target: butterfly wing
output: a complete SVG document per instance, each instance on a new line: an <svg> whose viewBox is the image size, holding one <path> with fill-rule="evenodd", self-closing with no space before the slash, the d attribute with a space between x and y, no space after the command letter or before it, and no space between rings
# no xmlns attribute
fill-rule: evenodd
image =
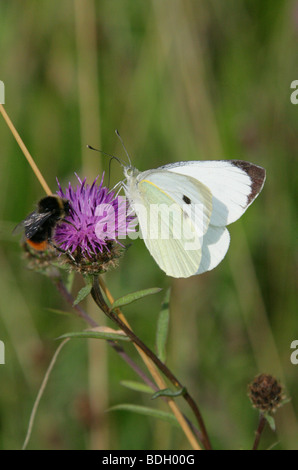
<svg viewBox="0 0 298 470"><path fill-rule="evenodd" d="M263 187L266 177L266 173L263 168L245 161L233 160L228 160L224 161L203 161L183 162L167 165L164 168L172 172L186 175L190 174L195 178L204 183L210 190L212 194L212 204L213 208L209 226L203 240L201 264L196 274L200 274L214 268L222 261L229 247L230 239L229 233L225 226L237 220L246 210L259 194Z"/></svg>
<svg viewBox="0 0 298 470"><path fill-rule="evenodd" d="M203 235L207 232L212 212L212 195L209 189L203 184L187 176L172 173L165 171L153 170L139 174L134 190L127 194L129 198L133 200L133 207L136 212L144 241L149 251L161 269L165 271L167 275L175 277L188 277L197 273L201 262Z"/></svg>
<svg viewBox="0 0 298 470"><path fill-rule="evenodd" d="M142 232L145 232L144 240L147 247L157 263L167 274L176 277L188 277L194 274L200 274L216 267L223 259L228 249L230 241L229 233L225 226L237 220L255 199L263 188L266 176L265 170L258 166L247 162L236 160L224 160L222 161L195 161L174 163L142 173L135 171L132 178L127 175L126 193L135 208ZM176 224L168 225L165 208L174 202L178 206L177 212L188 221L186 232L180 241L176 239L174 229ZM152 206L158 205L163 197L164 206L159 227L155 222L157 208L153 209L150 217L145 216ZM195 233L197 238L191 250L186 248L185 242L189 235ZM170 231L172 236L164 240L160 235L162 229ZM194 207L201 207L197 216L194 212Z"/></svg>
<svg viewBox="0 0 298 470"><path fill-rule="evenodd" d="M237 220L246 210L259 194L263 187L266 176L265 170L261 167L244 161L236 160L223 160L221 161L199 161L181 162L168 165L161 167L160 169L192 177L207 186L213 195L212 204L213 208L210 223L215 226L225 226Z"/></svg>
<svg viewBox="0 0 298 470"><path fill-rule="evenodd" d="M203 239L202 250L202 255L200 264L196 274L201 274L205 272L213 269L222 261L226 254L228 250L230 242L230 236L229 232L226 227L220 227L209 224L208 229Z"/></svg>

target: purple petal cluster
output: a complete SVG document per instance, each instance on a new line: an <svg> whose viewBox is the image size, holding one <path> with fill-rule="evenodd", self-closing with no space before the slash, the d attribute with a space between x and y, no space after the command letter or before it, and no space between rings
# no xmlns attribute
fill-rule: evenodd
<svg viewBox="0 0 298 470"><path fill-rule="evenodd" d="M91 259L105 250L109 250L110 242L114 241L122 245L117 239L120 235L123 239L127 233L135 231L136 224L136 220L134 216L128 214L128 205L125 197L116 195L114 192L103 186L104 174L99 185L97 184L98 176L91 185L86 183L86 178L82 181L76 174L79 184L74 188L70 183L64 192L58 180L57 181L59 189L57 193L59 196L68 200L70 204L71 208L70 214L56 228L54 236L54 240L62 249L71 253L80 252L82 256Z"/></svg>

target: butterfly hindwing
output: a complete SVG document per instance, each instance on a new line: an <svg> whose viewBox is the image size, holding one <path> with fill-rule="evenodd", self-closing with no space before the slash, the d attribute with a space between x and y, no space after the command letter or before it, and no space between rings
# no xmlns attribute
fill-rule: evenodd
<svg viewBox="0 0 298 470"><path fill-rule="evenodd" d="M166 171L156 171L146 172L145 176L138 181L137 196L134 200L134 206L146 246L157 263L168 275L175 277L188 277L196 273L199 267L202 255L201 249L203 236L208 229L212 208L212 196L208 188L196 181L182 175L173 175Z"/></svg>
<svg viewBox="0 0 298 470"><path fill-rule="evenodd" d="M222 261L226 254L228 250L230 242L230 235L228 229L225 227L220 227L214 226L210 224L208 230L203 239L202 252L201 262L196 274L201 274L205 272L213 269Z"/></svg>

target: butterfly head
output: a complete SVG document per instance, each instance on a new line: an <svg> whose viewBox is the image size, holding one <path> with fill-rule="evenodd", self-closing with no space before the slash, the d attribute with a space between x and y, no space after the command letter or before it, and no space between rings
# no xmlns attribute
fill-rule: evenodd
<svg viewBox="0 0 298 470"><path fill-rule="evenodd" d="M124 168L123 169L125 178L128 180L132 178L135 178L139 173L139 171L135 168L132 166L124 166Z"/></svg>

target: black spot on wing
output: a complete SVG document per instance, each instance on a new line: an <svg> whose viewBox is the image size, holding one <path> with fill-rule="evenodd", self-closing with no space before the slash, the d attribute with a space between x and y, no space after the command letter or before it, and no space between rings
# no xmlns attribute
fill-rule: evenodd
<svg viewBox="0 0 298 470"><path fill-rule="evenodd" d="M183 195L183 201L187 204L191 204L191 202L190 198L189 198L185 195Z"/></svg>

